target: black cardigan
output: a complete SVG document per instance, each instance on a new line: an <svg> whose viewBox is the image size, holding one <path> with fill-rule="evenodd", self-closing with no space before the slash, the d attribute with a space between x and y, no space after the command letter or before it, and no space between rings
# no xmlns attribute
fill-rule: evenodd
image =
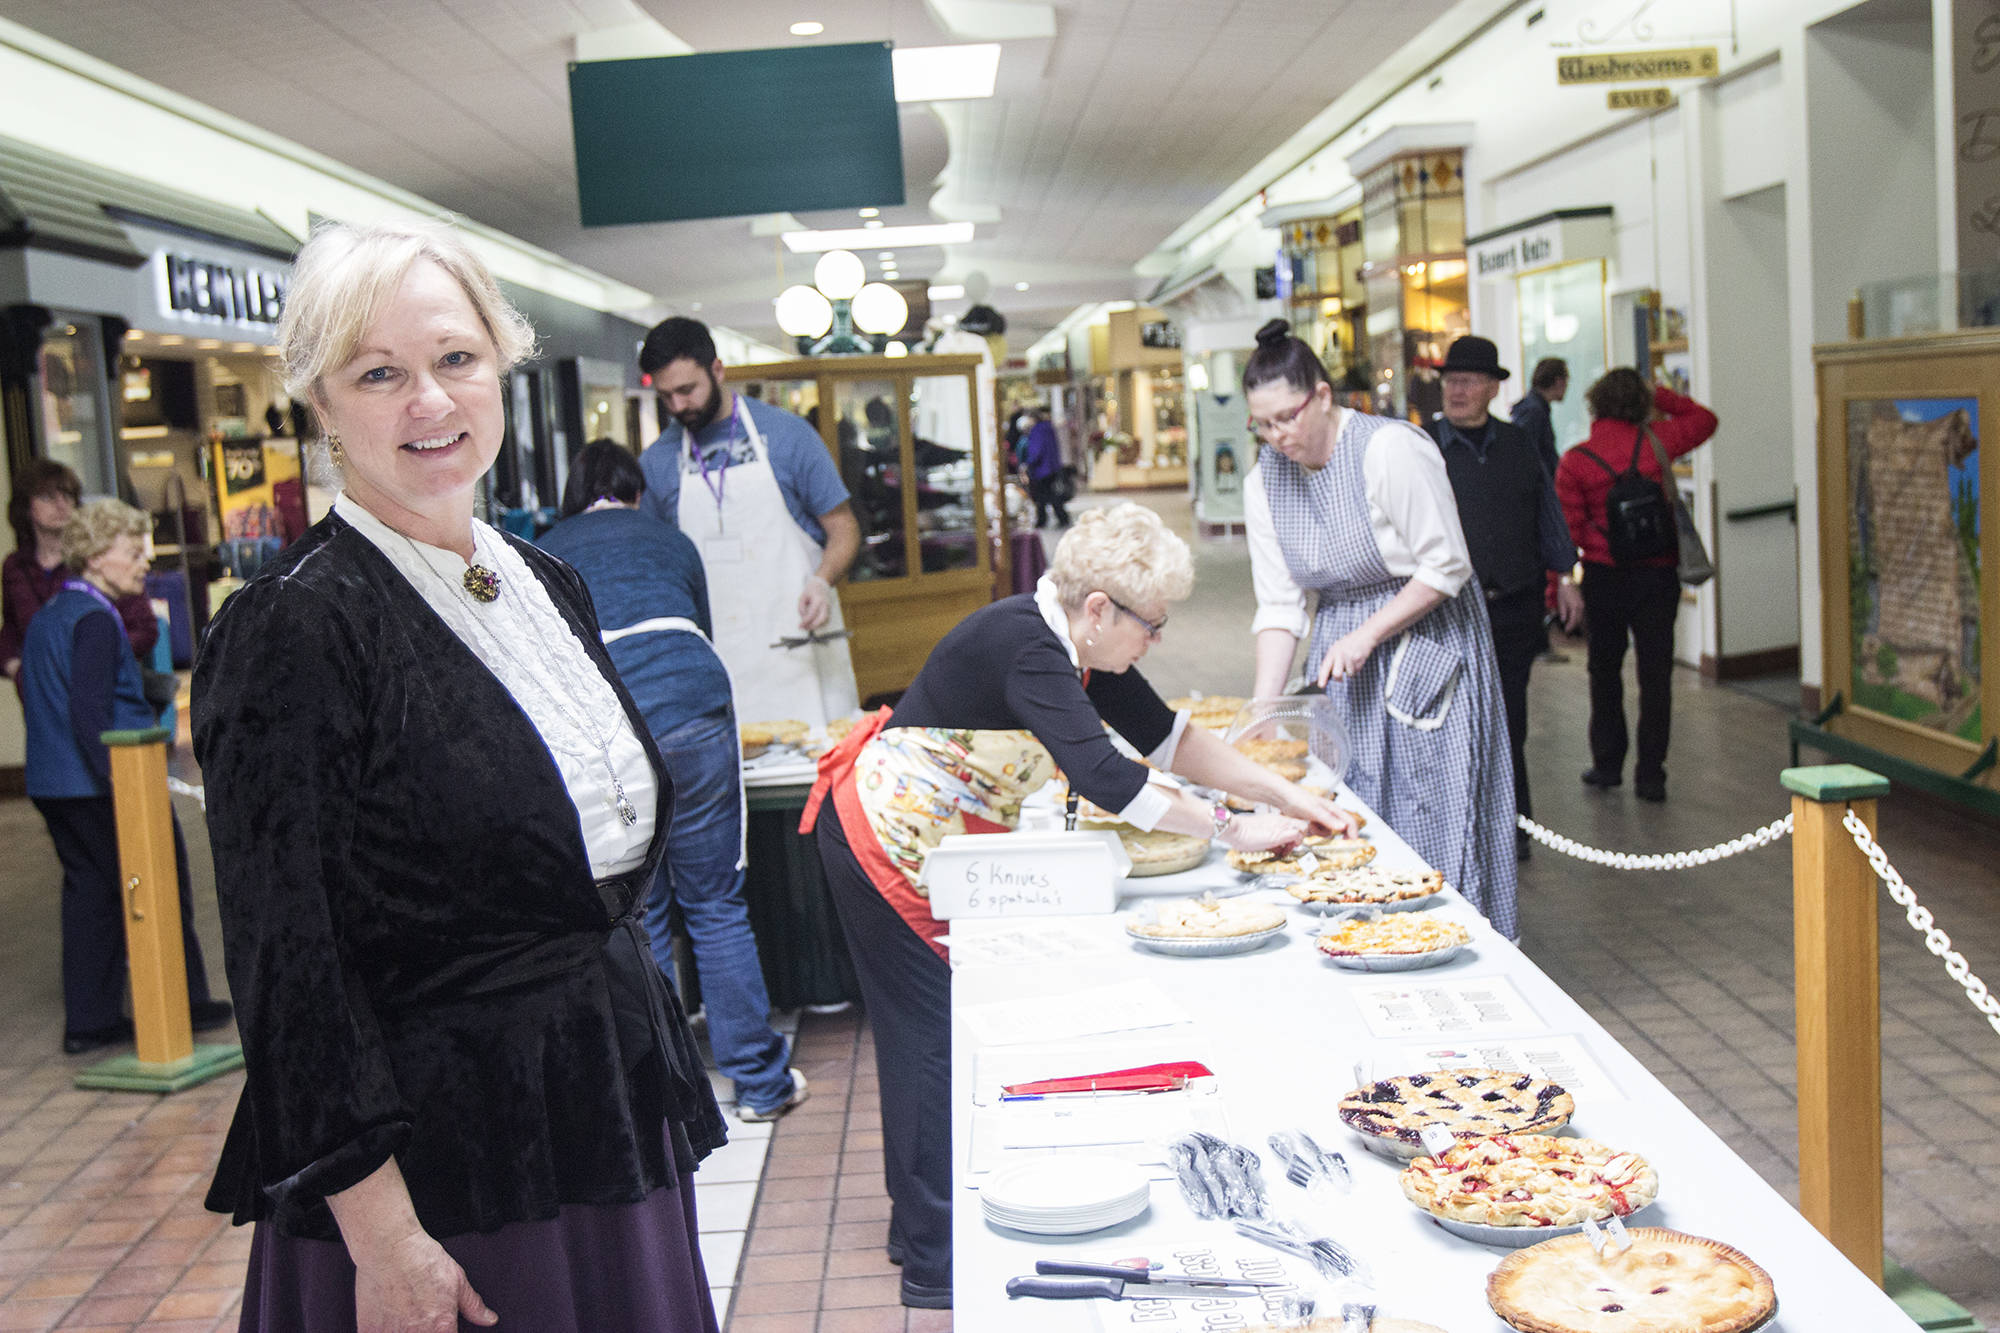
<svg viewBox="0 0 2000 1333"><path fill-rule="evenodd" d="M323 1197L353 1185L395 1155L425 1229L442 1237L555 1215L563 1203L625 1203L672 1183L726 1136L678 1002L653 967L635 919L671 824L672 788L661 770L655 832L645 866L613 881L594 882L572 800L545 744L509 693L364 535L329 515L230 599L213 622L194 676L194 749L203 771L228 971L246 1057L247 1082L206 1202L240 1221L273 1218L286 1234L331 1239L339 1235ZM588 595L573 570L535 548L510 539L613 687L657 771L661 763L642 719L604 654Z"/></svg>

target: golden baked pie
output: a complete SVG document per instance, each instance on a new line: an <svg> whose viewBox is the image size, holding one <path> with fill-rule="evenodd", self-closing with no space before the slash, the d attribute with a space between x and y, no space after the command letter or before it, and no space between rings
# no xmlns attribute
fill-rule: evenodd
<svg viewBox="0 0 2000 1333"><path fill-rule="evenodd" d="M1402 1191L1414 1203L1437 1217L1490 1226L1566 1226L1628 1214L1651 1203L1658 1194L1658 1176L1644 1158L1588 1138L1504 1134L1455 1144L1439 1159L1419 1156L1401 1174Z"/></svg>
<svg viewBox="0 0 2000 1333"><path fill-rule="evenodd" d="M1315 944L1321 952L1338 957L1427 953L1470 942L1470 932L1461 924L1432 913L1411 911L1388 914L1375 920L1348 920L1323 931Z"/></svg>
<svg viewBox="0 0 2000 1333"><path fill-rule="evenodd" d="M1247 701L1240 697L1216 695L1199 698L1184 696L1168 701L1169 708L1190 713L1190 723L1207 729L1218 731L1226 730Z"/></svg>
<svg viewBox="0 0 2000 1333"><path fill-rule="evenodd" d="M1425 1072L1377 1081L1349 1093L1340 1103L1339 1118L1355 1131L1370 1137L1406 1145L1420 1145L1422 1129L1440 1125L1458 1139L1473 1139L1498 1134L1545 1134L1566 1124L1575 1109L1572 1096L1557 1083L1514 1072L1467 1068Z"/></svg>
<svg viewBox="0 0 2000 1333"><path fill-rule="evenodd" d="M1278 738L1268 739L1246 739L1237 741L1234 748L1261 765L1279 761L1302 759L1308 754L1307 741Z"/></svg>
<svg viewBox="0 0 2000 1333"><path fill-rule="evenodd" d="M843 738L857 725L864 720L859 716L850 716L829 720L825 727L825 734L829 742L837 744Z"/></svg>
<svg viewBox="0 0 2000 1333"><path fill-rule="evenodd" d="M1285 920L1283 909L1240 899L1217 900L1205 897L1201 899L1165 900L1152 907L1156 919L1131 918L1128 927L1131 932L1149 937L1194 939L1235 937L1283 927Z"/></svg>
<svg viewBox="0 0 2000 1333"><path fill-rule="evenodd" d="M810 729L805 722L793 720L742 723L739 727L739 739L747 752L752 745L760 748L775 744L796 745L803 741Z"/></svg>
<svg viewBox="0 0 2000 1333"><path fill-rule="evenodd" d="M1095 823L1091 827L1115 832L1131 863L1130 877L1145 877L1178 873L1198 867L1206 860L1211 845L1209 839L1159 830L1147 831L1122 823Z"/></svg>
<svg viewBox="0 0 2000 1333"><path fill-rule="evenodd" d="M1228 863L1237 870L1254 874L1272 873L1321 875L1367 865L1378 854L1373 844L1358 839L1333 836L1309 835L1291 846L1258 851L1231 850ZM1308 854L1313 859L1309 865L1304 859Z"/></svg>
<svg viewBox="0 0 2000 1333"><path fill-rule="evenodd" d="M1357 868L1325 870L1286 886L1287 892L1303 903L1381 904L1423 898L1439 892L1443 886L1442 874L1435 871L1394 871L1371 866Z"/></svg>
<svg viewBox="0 0 2000 1333"><path fill-rule="evenodd" d="M1777 1301L1770 1275L1740 1251L1723 1243L1660 1228L1632 1228L1631 1247L1620 1252L1610 1245L1600 1258L1583 1234L1565 1235L1515 1252L1503 1260L1488 1278L1486 1297L1499 1318L1523 1333L1746 1333L1776 1313Z"/></svg>

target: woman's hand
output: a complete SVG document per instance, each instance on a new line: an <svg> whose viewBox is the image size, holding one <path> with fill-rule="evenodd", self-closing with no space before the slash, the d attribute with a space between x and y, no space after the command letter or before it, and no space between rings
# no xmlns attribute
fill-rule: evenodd
<svg viewBox="0 0 2000 1333"><path fill-rule="evenodd" d="M1305 821L1276 814L1246 815L1239 813L1230 819L1219 835L1222 841L1234 851L1257 851L1293 845L1305 835L1307 828Z"/></svg>
<svg viewBox="0 0 2000 1333"><path fill-rule="evenodd" d="M488 1327L499 1320L472 1288L462 1269L434 1239L419 1229L356 1262L355 1301L359 1333L455 1333L461 1313L467 1322Z"/></svg>
<svg viewBox="0 0 2000 1333"><path fill-rule="evenodd" d="M1316 676L1317 685L1324 688L1331 679L1346 679L1359 671L1380 643L1364 624L1335 642L1323 658Z"/></svg>
<svg viewBox="0 0 2000 1333"><path fill-rule="evenodd" d="M1360 823L1355 815L1338 807L1330 800L1295 784L1289 784L1288 798L1281 808L1284 814L1305 822L1317 833L1350 837L1358 834Z"/></svg>

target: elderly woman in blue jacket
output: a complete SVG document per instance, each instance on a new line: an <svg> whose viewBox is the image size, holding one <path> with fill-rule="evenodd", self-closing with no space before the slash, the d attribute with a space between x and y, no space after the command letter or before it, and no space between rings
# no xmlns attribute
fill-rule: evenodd
<svg viewBox="0 0 2000 1333"><path fill-rule="evenodd" d="M116 602L144 592L150 519L142 511L114 499L97 499L79 508L62 529L61 555L69 574L29 623L22 650L20 681L26 724L26 789L49 829L64 873L61 911L66 1053L77 1054L126 1040L134 1029L121 1010L127 966L108 755L102 732L155 728L159 716L144 697L141 673ZM187 855L178 819L173 824L185 958L193 1028L202 1032L230 1022L231 1005L211 998L194 926Z"/></svg>

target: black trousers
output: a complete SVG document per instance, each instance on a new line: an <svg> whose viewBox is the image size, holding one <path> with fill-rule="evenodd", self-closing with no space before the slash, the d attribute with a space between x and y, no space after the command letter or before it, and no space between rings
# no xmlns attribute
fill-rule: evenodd
<svg viewBox="0 0 2000 1333"><path fill-rule="evenodd" d="M1621 773L1629 742L1623 698L1622 667L1628 636L1634 649L1639 699L1635 780L1642 783L1664 782L1671 718L1671 679L1675 619L1681 599L1677 572L1672 566L1618 568L1586 562L1582 590L1587 618L1590 713L1588 733L1594 768L1605 773Z"/></svg>
<svg viewBox="0 0 2000 1333"><path fill-rule="evenodd" d="M1540 584L1487 602L1487 607L1508 727L1517 810L1522 815L1532 816L1525 752L1528 725L1527 696L1530 674L1535 660L1547 647L1543 589Z"/></svg>
<svg viewBox="0 0 2000 1333"><path fill-rule="evenodd" d="M1027 488L1028 494L1035 504L1035 528L1046 526L1048 513L1052 509L1058 525L1065 527L1070 526L1071 520L1057 486L1062 477L1058 474L1050 477L1029 480Z"/></svg>
<svg viewBox="0 0 2000 1333"><path fill-rule="evenodd" d="M121 1020L128 969L113 801L108 797L33 799L45 822L63 870L61 909L62 957L66 1033L99 1032ZM173 819L173 831L189 1003L205 1003L211 999L200 944L195 934L187 851L177 817Z"/></svg>
<svg viewBox="0 0 2000 1333"><path fill-rule="evenodd" d="M904 1251L903 1274L906 1282L949 1289L951 1283L952 1213L951 1040L950 969L870 882L852 851L831 800L817 819L817 837L828 887L846 937L874 1040L881 1100L885 1186L893 1204L888 1237Z"/></svg>

